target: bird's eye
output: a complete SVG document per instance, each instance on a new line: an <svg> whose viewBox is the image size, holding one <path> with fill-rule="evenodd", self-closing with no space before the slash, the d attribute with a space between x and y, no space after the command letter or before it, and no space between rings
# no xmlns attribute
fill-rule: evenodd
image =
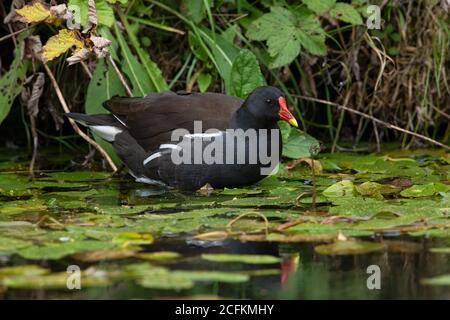
<svg viewBox="0 0 450 320"><path fill-rule="evenodd" d="M271 99L267 99L266 101L267 103L271 103L273 101Z"/></svg>

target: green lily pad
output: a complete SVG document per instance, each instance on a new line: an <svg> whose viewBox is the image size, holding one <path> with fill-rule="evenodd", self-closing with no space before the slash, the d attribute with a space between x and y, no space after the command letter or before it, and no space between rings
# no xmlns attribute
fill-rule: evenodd
<svg viewBox="0 0 450 320"><path fill-rule="evenodd" d="M450 286L450 274L444 274L446 275L442 275L426 279L425 279L420 282L424 285L437 286Z"/></svg>
<svg viewBox="0 0 450 320"><path fill-rule="evenodd" d="M314 248L317 253L327 255L345 255L364 254L383 250L385 248L383 244L370 242L360 241L338 241L332 244L319 245Z"/></svg>
<svg viewBox="0 0 450 320"><path fill-rule="evenodd" d="M430 184L420 185L414 185L411 187L402 191L400 194L404 197L426 197L435 195L441 192L445 192L449 191L450 187L444 184L440 183L428 183Z"/></svg>
<svg viewBox="0 0 450 320"><path fill-rule="evenodd" d="M36 246L30 247L23 249L18 250L18 254L24 258L31 260L55 260L60 259L66 256L81 252L91 251L105 249L109 249L114 247L115 245L109 242L96 241L90 240L84 240L86 241L62 242L64 243L54 244L54 243L43 246Z"/></svg>
<svg viewBox="0 0 450 320"><path fill-rule="evenodd" d="M271 264L278 263L282 260L278 257L267 255L249 255L227 254L202 254L201 257L202 259L213 262L218 262L223 263L232 262L250 264Z"/></svg>
<svg viewBox="0 0 450 320"><path fill-rule="evenodd" d="M355 188L353 182L349 180L344 180L334 184L323 191L323 195L326 197L330 198L339 197L353 197L354 195Z"/></svg>

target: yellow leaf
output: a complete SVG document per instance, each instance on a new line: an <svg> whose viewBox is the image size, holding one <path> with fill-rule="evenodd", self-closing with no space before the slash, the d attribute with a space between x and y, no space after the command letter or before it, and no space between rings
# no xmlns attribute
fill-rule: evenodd
<svg viewBox="0 0 450 320"><path fill-rule="evenodd" d="M78 40L75 32L65 29L61 29L57 35L51 37L47 42L43 48L43 57L45 61L49 61L54 59L64 53L71 48L75 47L77 51L81 50L84 44L83 41Z"/></svg>
<svg viewBox="0 0 450 320"><path fill-rule="evenodd" d="M18 9L17 8L16 13L23 17L28 23L39 22L46 20L50 15L50 10L45 7L41 4L41 3L37 2L33 4L22 7L24 8Z"/></svg>

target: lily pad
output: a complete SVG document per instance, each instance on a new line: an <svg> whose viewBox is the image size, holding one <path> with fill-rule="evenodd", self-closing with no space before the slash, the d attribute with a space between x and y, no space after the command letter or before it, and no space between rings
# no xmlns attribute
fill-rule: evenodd
<svg viewBox="0 0 450 320"><path fill-rule="evenodd" d="M361 241L338 241L332 244L319 245L314 248L317 253L327 255L345 255L364 254L383 250L385 247L383 244L371 242Z"/></svg>
<svg viewBox="0 0 450 320"><path fill-rule="evenodd" d="M213 262L226 263L228 262L233 263L231 262L250 264L271 264L278 263L282 260L278 257L267 255L249 255L227 254L202 254L202 259Z"/></svg>

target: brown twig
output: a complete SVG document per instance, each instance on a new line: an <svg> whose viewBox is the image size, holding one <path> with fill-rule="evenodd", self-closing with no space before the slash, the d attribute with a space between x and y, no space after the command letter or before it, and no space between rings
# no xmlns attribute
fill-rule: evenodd
<svg viewBox="0 0 450 320"><path fill-rule="evenodd" d="M109 156L104 149L86 134L80 129L74 120L69 119L69 121L75 131L85 140L90 144L104 157L108 164L111 168L113 172L117 172L117 167ZM57 82L53 74L50 69L46 63L44 63L44 67L49 77L54 88L58 98L65 112L69 114L70 110L66 102Z"/></svg>
<svg viewBox="0 0 450 320"><path fill-rule="evenodd" d="M444 144L433 139L412 131L404 129L392 124L386 122L367 114L357 110L329 101L321 99L299 95L293 95L293 96L310 101L330 105L349 112L371 120L376 123L380 124L390 129L398 131L415 137L426 141L447 150L450 150L450 146Z"/></svg>
<svg viewBox="0 0 450 320"><path fill-rule="evenodd" d="M126 92L128 96L132 97L133 95L131 90L123 75L117 66L114 60L110 54L108 57L109 61L118 75L119 79L124 87Z"/></svg>
<svg viewBox="0 0 450 320"><path fill-rule="evenodd" d="M0 42L4 41L5 40L15 36L23 32L28 30L32 27L34 26L31 25L27 27L14 32L12 32L7 35L0 38Z"/></svg>

